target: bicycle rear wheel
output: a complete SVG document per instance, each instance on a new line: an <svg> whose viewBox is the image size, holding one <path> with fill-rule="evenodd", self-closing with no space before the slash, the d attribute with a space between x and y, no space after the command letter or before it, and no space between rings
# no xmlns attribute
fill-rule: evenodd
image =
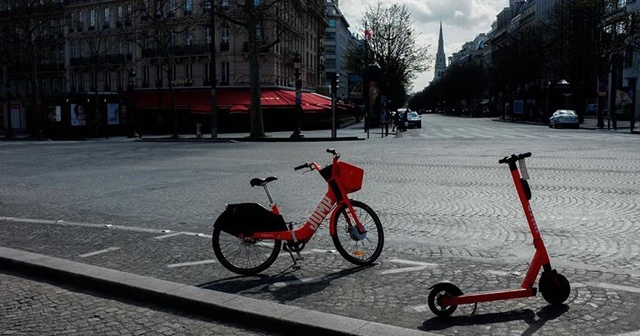
<svg viewBox="0 0 640 336"><path fill-rule="evenodd" d="M383 248L384 238L383 229L380 220L376 214L369 206L360 201L350 200L356 215L366 230L365 234L358 232L355 221L349 213L347 206L343 204L335 210L337 214L331 224L335 233L332 237L332 239L337 250L347 261L357 265L368 265L374 262L380 255Z"/></svg>
<svg viewBox="0 0 640 336"><path fill-rule="evenodd" d="M218 260L224 267L233 272L244 275L253 275L264 271L274 263L280 251L282 242L279 240L264 240L245 238L239 238L223 231L219 228L214 227L212 238L212 244L213 250Z"/></svg>

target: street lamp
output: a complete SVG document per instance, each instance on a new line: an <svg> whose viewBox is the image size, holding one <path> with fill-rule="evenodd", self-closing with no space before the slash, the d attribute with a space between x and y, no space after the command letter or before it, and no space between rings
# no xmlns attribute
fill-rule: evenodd
<svg viewBox="0 0 640 336"><path fill-rule="evenodd" d="M300 71L301 67L301 58L297 52L293 60L294 75L296 79L295 84L295 93L296 91L295 100L296 128L289 138L303 138L304 136L301 130L301 120L302 110L301 106L302 88L302 80L300 79L301 73Z"/></svg>
<svg viewBox="0 0 640 336"><path fill-rule="evenodd" d="M12 127L11 103L12 95L11 86L10 86L6 88L6 92L7 108L6 106L7 119L8 123L5 135L5 138L9 139L14 137ZM1 123L4 120L0 120Z"/></svg>
<svg viewBox="0 0 640 336"><path fill-rule="evenodd" d="M137 136L141 139L141 133L137 133L134 123L136 123L136 119L134 115L134 109L135 101L133 93L135 87L136 81L136 73L133 68L128 71L128 91L130 99L130 105L128 113L128 117L130 130L128 137L133 137Z"/></svg>

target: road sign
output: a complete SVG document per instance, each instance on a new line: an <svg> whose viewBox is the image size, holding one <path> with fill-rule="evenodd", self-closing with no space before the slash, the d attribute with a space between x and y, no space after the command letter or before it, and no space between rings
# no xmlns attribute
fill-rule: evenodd
<svg viewBox="0 0 640 336"><path fill-rule="evenodd" d="M600 83L598 86L598 95L601 96L606 96L608 89L608 87L606 83Z"/></svg>

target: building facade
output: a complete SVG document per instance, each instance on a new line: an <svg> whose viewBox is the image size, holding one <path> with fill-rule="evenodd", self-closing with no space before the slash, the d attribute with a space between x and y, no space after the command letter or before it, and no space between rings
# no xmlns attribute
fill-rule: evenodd
<svg viewBox="0 0 640 336"><path fill-rule="evenodd" d="M236 23L246 16L240 11L241 0L220 0L214 7L208 0L150 0L146 1L86 0L45 0L33 3L30 8L21 8L19 0L0 3L0 26L4 28L0 34L3 66L0 75L1 127L19 132L53 131L66 134L103 135L108 129L116 133L124 132L133 123L157 121L169 107L160 99L155 102L139 102L137 97L154 91L161 97L164 91L187 90L209 92L212 82L210 67L215 66L217 88L232 88L248 90L250 70L249 53L250 48L247 28ZM274 1L263 0L254 2L261 19L255 25L258 38L260 86L293 89L295 80L293 62L297 54L301 60L300 77L305 91L316 91L325 84L324 37L328 22L325 15L325 0L300 0ZM30 28L39 38L33 40L33 47L22 38ZM74 113L81 106L86 115L84 121L78 121ZM180 113L189 115L194 112L182 106ZM46 47L35 47L47 40ZM37 91L38 99L32 98Z"/></svg>

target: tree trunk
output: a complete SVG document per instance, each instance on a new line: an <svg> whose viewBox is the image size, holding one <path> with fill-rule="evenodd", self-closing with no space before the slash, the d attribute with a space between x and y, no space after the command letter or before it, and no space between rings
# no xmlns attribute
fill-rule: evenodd
<svg viewBox="0 0 640 336"><path fill-rule="evenodd" d="M263 119L261 106L260 75L259 52L259 43L256 32L257 28L255 17L249 16L247 23L248 34L249 38L249 54L250 82L250 99L251 103L250 112L250 137L265 137Z"/></svg>

